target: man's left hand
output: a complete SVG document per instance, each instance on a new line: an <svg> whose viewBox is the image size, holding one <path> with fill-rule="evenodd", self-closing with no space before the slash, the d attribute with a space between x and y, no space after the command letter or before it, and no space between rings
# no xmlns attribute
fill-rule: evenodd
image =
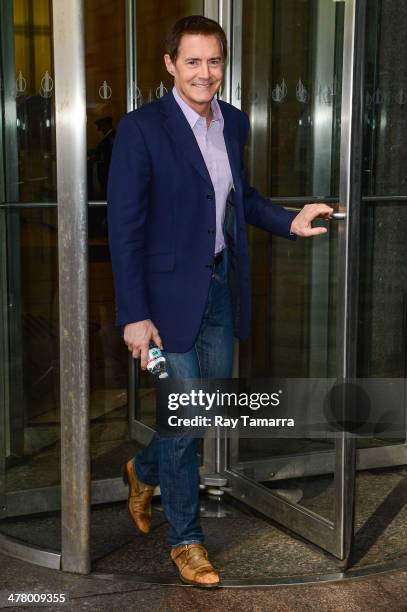
<svg viewBox="0 0 407 612"><path fill-rule="evenodd" d="M323 234L327 232L327 228L323 227L312 227L312 221L317 218L320 217L328 219L332 216L333 208L324 203L313 203L305 205L293 220L291 225L290 232L301 237L308 237Z"/></svg>

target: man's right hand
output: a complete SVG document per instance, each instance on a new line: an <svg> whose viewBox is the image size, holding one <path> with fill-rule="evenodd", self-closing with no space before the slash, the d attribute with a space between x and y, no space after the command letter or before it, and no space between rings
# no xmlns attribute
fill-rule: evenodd
<svg viewBox="0 0 407 612"><path fill-rule="evenodd" d="M142 369L145 370L147 365L148 357L149 345L152 340L162 351L163 349L162 342L157 329L150 319L136 322L125 325L123 338L128 348L132 353L133 358L141 358L140 364Z"/></svg>

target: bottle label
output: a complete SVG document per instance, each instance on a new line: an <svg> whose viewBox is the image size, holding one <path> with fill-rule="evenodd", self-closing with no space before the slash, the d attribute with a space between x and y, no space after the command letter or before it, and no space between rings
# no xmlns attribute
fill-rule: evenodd
<svg viewBox="0 0 407 612"><path fill-rule="evenodd" d="M159 357L155 359L150 359L147 363L147 368L149 371L153 371L160 363L165 363L165 358L162 356Z"/></svg>

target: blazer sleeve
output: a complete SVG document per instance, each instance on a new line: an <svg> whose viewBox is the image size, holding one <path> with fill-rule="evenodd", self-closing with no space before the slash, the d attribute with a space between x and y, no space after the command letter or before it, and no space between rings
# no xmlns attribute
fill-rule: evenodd
<svg viewBox="0 0 407 612"><path fill-rule="evenodd" d="M260 195L256 189L250 185L246 178L242 153L241 160L241 172L243 187L243 197L245 216L246 222L280 236L296 240L296 236L290 234L290 229L292 221L298 213L290 211L286 211L282 206L272 203L272 201ZM243 113L245 124L245 132L244 145L247 141L250 127L249 119L246 113Z"/></svg>
<svg viewBox="0 0 407 612"><path fill-rule="evenodd" d="M151 176L151 162L144 138L135 119L126 115L119 121L113 146L107 186L107 217L109 246L112 264L116 299L116 326L151 318L145 280L145 226L148 207Z"/></svg>

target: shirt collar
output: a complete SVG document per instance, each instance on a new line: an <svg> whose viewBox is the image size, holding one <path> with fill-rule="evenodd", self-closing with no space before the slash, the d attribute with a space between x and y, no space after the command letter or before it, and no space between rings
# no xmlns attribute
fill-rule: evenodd
<svg viewBox="0 0 407 612"><path fill-rule="evenodd" d="M182 99L174 84L172 91L175 99L179 105L185 116L191 128L193 129L196 123L200 119L204 118L192 108ZM211 107L213 115L213 121L219 121L222 128L223 128L223 116L218 102L214 96L211 102Z"/></svg>

